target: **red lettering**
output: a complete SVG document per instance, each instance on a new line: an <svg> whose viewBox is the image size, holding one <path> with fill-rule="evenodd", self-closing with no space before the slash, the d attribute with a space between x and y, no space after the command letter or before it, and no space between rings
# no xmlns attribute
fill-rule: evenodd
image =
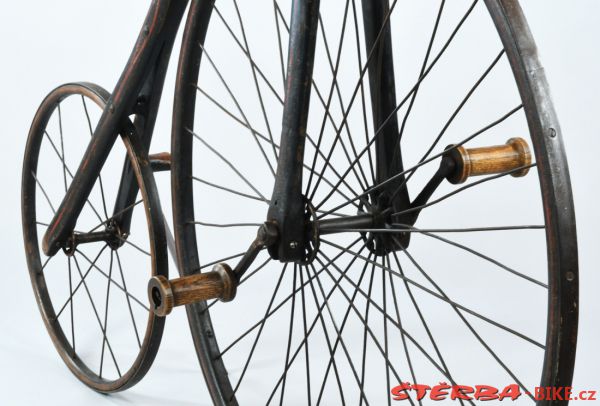
<svg viewBox="0 0 600 406"><path fill-rule="evenodd" d="M391 393L393 397L393 400L399 401L400 400L406 400L410 396L405 392L411 388L411 387L410 383L406 382L404 382L399 385L391 389Z"/></svg>
<svg viewBox="0 0 600 406"><path fill-rule="evenodd" d="M444 383L440 382L439 385L434 386L431 390L430 395L430 399L438 401L439 400L445 400L448 394L448 391L447 391L450 387L447 383L443 382Z"/></svg>
<svg viewBox="0 0 600 406"><path fill-rule="evenodd" d="M518 399L521 395L520 389L518 385L516 384L511 384L504 388L502 392L499 394L498 398L501 402L504 398L508 397L514 401L514 400Z"/></svg>
<svg viewBox="0 0 600 406"><path fill-rule="evenodd" d="M476 391L474 395L474 398L479 401L487 401L494 400L498 399L498 389L494 387L487 385L476 385Z"/></svg>
<svg viewBox="0 0 600 406"><path fill-rule="evenodd" d="M422 400L426 395L427 391L431 389L432 388L428 385L419 384L415 384L411 386L411 389L416 391L417 393L417 400Z"/></svg>
<svg viewBox="0 0 600 406"><path fill-rule="evenodd" d="M461 385L455 385L452 387L451 398L452 400L461 399L465 400L469 400L473 399L467 394L470 394L474 392L474 391L473 387Z"/></svg>

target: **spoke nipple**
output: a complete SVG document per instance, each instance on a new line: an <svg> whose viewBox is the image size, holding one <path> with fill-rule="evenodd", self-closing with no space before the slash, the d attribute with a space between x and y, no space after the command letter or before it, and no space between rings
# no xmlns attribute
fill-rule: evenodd
<svg viewBox="0 0 600 406"><path fill-rule="evenodd" d="M298 242L294 241L291 241L289 245L291 249L296 249L298 246L299 245Z"/></svg>
<svg viewBox="0 0 600 406"><path fill-rule="evenodd" d="M556 130L553 128L549 128L549 135L551 138L555 138L557 134Z"/></svg>

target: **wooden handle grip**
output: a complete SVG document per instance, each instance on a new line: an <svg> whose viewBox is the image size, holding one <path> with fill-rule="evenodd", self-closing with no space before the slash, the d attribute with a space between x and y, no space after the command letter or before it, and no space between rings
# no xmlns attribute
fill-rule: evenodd
<svg viewBox="0 0 600 406"><path fill-rule="evenodd" d="M466 149L462 145L452 149L449 154L453 159L456 165L455 170L446 178L452 183L456 184L465 182L470 176L477 176L502 173L517 169L531 164L531 155L529 147L526 141L522 138L511 138L503 145ZM524 168L510 174L516 177L526 176L530 168Z"/></svg>
<svg viewBox="0 0 600 406"><path fill-rule="evenodd" d="M157 316L165 316L169 314L174 307L196 303L202 301L213 299L220 299L223 301L230 301L235 297L237 284L237 279L229 266L225 264L216 264L211 272L197 274L180 278L169 280L163 276L156 276L150 279L148 286L148 293L152 309Z"/></svg>

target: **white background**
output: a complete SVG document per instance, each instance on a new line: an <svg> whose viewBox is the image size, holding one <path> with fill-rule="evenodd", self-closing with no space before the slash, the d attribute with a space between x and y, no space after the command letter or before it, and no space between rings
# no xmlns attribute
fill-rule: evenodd
<svg viewBox="0 0 600 406"><path fill-rule="evenodd" d="M3 2L0 14L0 138L3 161L0 184L2 192L0 249L2 254L3 308L0 317L0 405L162 404L179 405L210 403L187 328L184 312L174 312L169 321L158 357L151 371L141 384L126 393L109 396L95 394L74 379L59 359L43 326L32 294L23 252L20 219L20 181L21 159L31 118L44 95L59 83L88 79L111 89L121 72L144 16L147 2L128 1L80 2L64 1ZM600 284L598 237L599 221L596 165L600 148L599 113L600 75L600 3L594 0L525 0L522 5L537 43L553 94L554 101L562 127L569 160L577 215L580 264L580 331L574 386L578 389L600 389L600 357L596 347L600 339L598 288ZM172 66L167 79L163 107L157 124L155 150L168 150L171 101L174 80ZM169 208L168 191L163 187L163 204Z"/></svg>

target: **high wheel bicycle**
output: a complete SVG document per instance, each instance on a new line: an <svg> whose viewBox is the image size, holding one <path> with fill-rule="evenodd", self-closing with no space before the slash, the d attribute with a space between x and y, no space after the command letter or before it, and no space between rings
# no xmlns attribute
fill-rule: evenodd
<svg viewBox="0 0 600 406"><path fill-rule="evenodd" d="M524 403L567 404L568 400L534 398L533 387L569 387L572 380L577 337L578 269L574 210L561 131L529 28L517 0L411 1L384 0L223 2L154 0L130 58L112 94L92 83L70 83L56 88L41 104L29 132L22 175L22 217L29 272L42 317L62 360L83 383L102 393L126 390L145 376L157 352L167 316L176 307L185 305L198 358L214 405L256 404L389 404L401 399L416 405L444 398L471 405L484 394L495 400L507 396ZM151 140L171 51L181 22L186 19L177 70L170 152L150 153ZM162 213L154 178L157 171L171 171L174 239ZM168 279L168 248L174 256L180 277ZM508 389L500 394L485 384Z"/></svg>

